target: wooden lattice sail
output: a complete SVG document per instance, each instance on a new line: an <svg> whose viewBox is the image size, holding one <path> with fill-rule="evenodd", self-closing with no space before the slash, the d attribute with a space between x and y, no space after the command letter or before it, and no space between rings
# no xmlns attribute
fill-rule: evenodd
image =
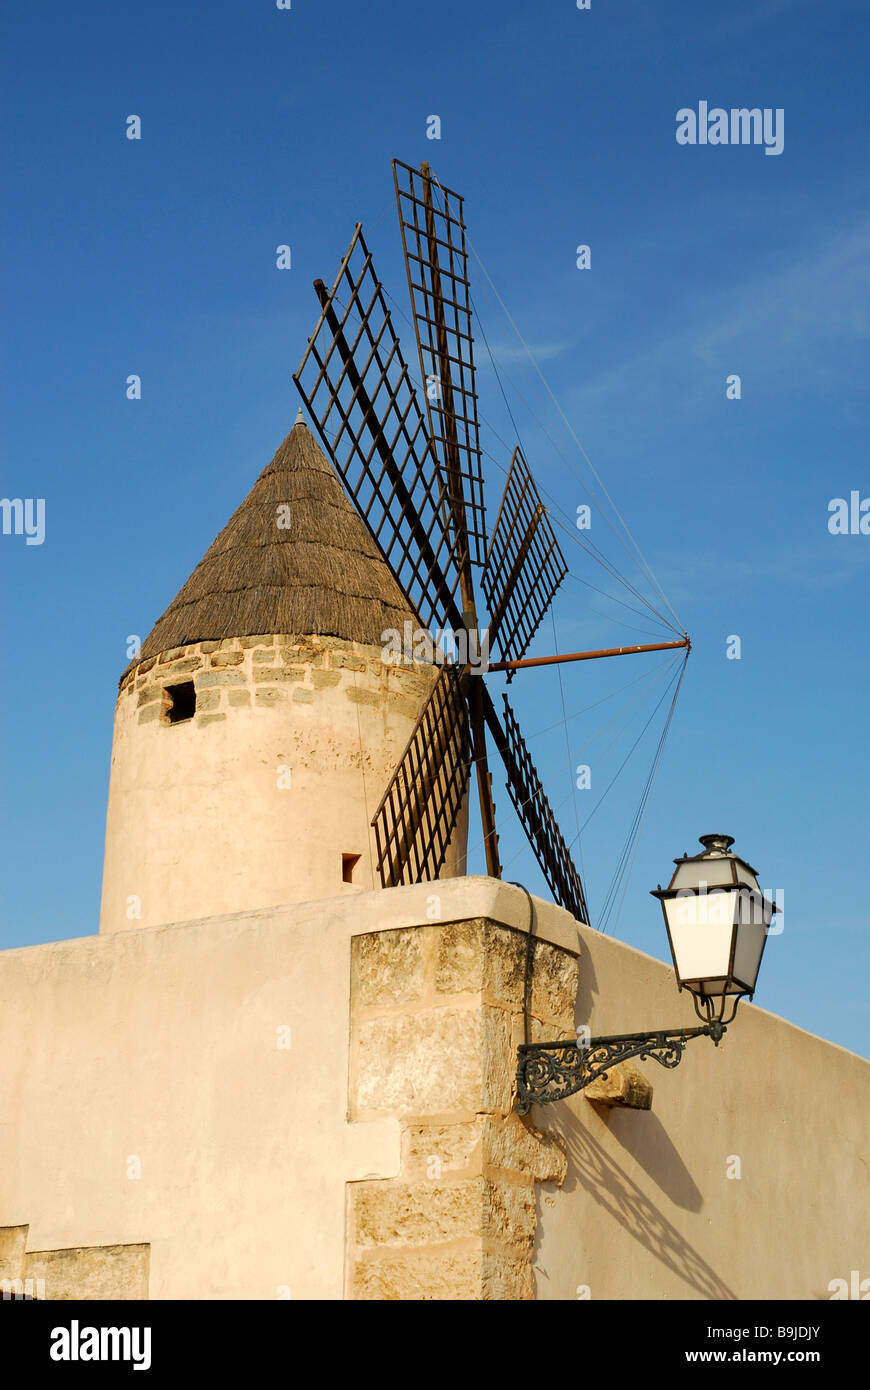
<svg viewBox="0 0 870 1390"><path fill-rule="evenodd" d="M294 381L361 517L425 629L435 633L452 628L468 651L498 649L499 660L492 668L509 674L526 665L580 659L596 654L577 653L527 661L524 657L568 569L522 451L515 450L492 535L486 529L466 236L462 197L438 184L426 163L418 170L394 160L394 185L421 376L420 390L411 377L359 224L331 287L314 281L321 311ZM504 723L498 718L486 685L487 664L470 660L442 670L372 821L381 883L386 887L435 879L442 867L474 767L488 874L501 876L486 730L505 767L509 797L555 899L582 921L589 921L583 886L511 707L505 702ZM475 572L489 613L488 635L479 625ZM687 646L687 640L633 651Z"/></svg>

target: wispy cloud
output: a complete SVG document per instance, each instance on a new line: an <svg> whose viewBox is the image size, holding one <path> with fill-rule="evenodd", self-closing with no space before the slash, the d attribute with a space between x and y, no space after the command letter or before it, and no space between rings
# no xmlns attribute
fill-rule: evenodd
<svg viewBox="0 0 870 1390"><path fill-rule="evenodd" d="M528 344L532 355L538 362L554 359L574 349L576 345L573 341L561 340ZM511 343L499 342L490 345L493 355L498 363L513 363L517 362L528 363L528 356L524 347L518 342ZM488 362L488 356L484 351L481 356L483 362Z"/></svg>
<svg viewBox="0 0 870 1390"><path fill-rule="evenodd" d="M822 340L870 339L870 217L864 217L858 224L834 237L826 248L823 240L796 256L774 276L745 287L732 307L700 334L696 346L697 356L713 365L721 361L723 352L750 338L765 355L771 350L804 356L808 347Z"/></svg>
<svg viewBox="0 0 870 1390"><path fill-rule="evenodd" d="M727 563L727 582L729 590L737 590L744 586L777 583L803 590L825 590L854 581L856 574L867 571L867 555L858 539L833 537L826 534L809 551L805 544L782 544L754 558L729 557ZM681 550L679 568L672 571L664 568L659 575L671 600L677 604L703 598L707 593L721 593L724 572L722 555L708 552L693 552L688 548Z"/></svg>
<svg viewBox="0 0 870 1390"><path fill-rule="evenodd" d="M809 370L806 383L817 388L857 381L859 368L850 345L870 339L870 216L862 214L850 227L831 237L828 228L818 232L772 274L718 289L703 300L701 315L692 311L698 295L686 304L683 326L609 371L586 379L573 394L573 404L579 408L585 402L640 389L659 395L664 374L672 381L676 369L686 390L681 397L681 410L693 402L686 380L686 362L730 372L752 370L755 377L770 381L786 373L792 385L797 372ZM699 399L708 400L706 383L698 383Z"/></svg>

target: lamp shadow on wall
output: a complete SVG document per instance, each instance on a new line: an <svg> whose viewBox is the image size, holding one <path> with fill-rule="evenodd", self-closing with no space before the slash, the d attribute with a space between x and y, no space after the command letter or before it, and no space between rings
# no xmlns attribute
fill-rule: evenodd
<svg viewBox="0 0 870 1390"><path fill-rule="evenodd" d="M566 1106L560 1129L567 1143L569 1167L563 1188L568 1191L576 1183L580 1184L594 1200L640 1244L648 1250L664 1265L706 1299L717 1301L737 1301L738 1295L724 1283L698 1252L664 1216L570 1110ZM694 1212L700 1209L700 1201L687 1207ZM687 1172L688 1183L698 1192Z"/></svg>
<svg viewBox="0 0 870 1390"><path fill-rule="evenodd" d="M606 1117L606 1108L600 1108L591 1102L614 1136L676 1205L693 1212L699 1212L704 1201L702 1195L658 1118L651 1111L644 1114L642 1131L637 1129L634 1112L625 1115L616 1110ZM598 988L594 965L585 949L581 955L580 981L575 1009L575 1026L581 1025L591 1017ZM641 1142L632 1144L636 1136Z"/></svg>
<svg viewBox="0 0 870 1390"><path fill-rule="evenodd" d="M703 1207L703 1196L664 1127L653 1112L623 1111L615 1108L610 1110L590 1102L615 1139L646 1172L675 1205L695 1214Z"/></svg>

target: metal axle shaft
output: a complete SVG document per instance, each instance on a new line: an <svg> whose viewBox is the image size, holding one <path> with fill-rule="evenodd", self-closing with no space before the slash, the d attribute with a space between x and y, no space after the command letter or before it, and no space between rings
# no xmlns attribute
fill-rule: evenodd
<svg viewBox="0 0 870 1390"><path fill-rule="evenodd" d="M605 649L535 658L530 658L492 663L487 666L487 672L508 671L585 660L682 648L690 649L691 642L688 637L679 641Z"/></svg>

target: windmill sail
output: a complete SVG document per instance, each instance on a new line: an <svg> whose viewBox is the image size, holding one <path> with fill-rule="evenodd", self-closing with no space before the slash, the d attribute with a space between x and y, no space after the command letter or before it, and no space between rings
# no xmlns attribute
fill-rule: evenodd
<svg viewBox="0 0 870 1390"><path fill-rule="evenodd" d="M420 172L397 160L392 161L398 213L431 439L434 443L448 497L452 530L457 537L466 535L470 559L478 565L483 563L486 540L485 516L466 243L462 197L436 183L425 164Z"/></svg>
<svg viewBox="0 0 870 1390"><path fill-rule="evenodd" d="M455 666L444 665L372 821L376 842L377 866L383 888L435 879L443 864L468 785L471 755L469 721Z"/></svg>
<svg viewBox="0 0 870 1390"><path fill-rule="evenodd" d="M443 522L449 503L420 408L359 223L331 290L320 281L314 282L322 312L294 379L326 448L360 513L423 625L434 632L448 624L456 631L463 626L455 596L459 583L459 540Z"/></svg>
<svg viewBox="0 0 870 1390"><path fill-rule="evenodd" d="M589 921L582 882L557 823L507 697L503 696L505 707L505 724L502 728L488 693L484 690L484 706L487 725L499 751L507 773L507 789L548 884L558 902L578 920L587 925Z"/></svg>
<svg viewBox="0 0 870 1390"><path fill-rule="evenodd" d="M521 450L514 450L482 577L482 585L490 613L489 640L491 650L497 644L501 657L506 660L520 659L525 653L568 569L551 524Z"/></svg>
<svg viewBox="0 0 870 1390"><path fill-rule="evenodd" d="M689 641L523 660L568 570L550 520L520 448L515 449L493 532L487 546L463 200L436 180L425 163L419 172L394 160L394 183L423 389L413 383L359 224L331 289L315 280L321 313L294 380L350 496L420 622L434 636L449 625L457 637L478 636L475 567L489 611L488 650L500 655L490 670L525 666L687 645ZM580 922L589 923L583 886L511 707L505 698L504 723L496 713L481 670L467 654L464 669L444 666L372 821L380 880L384 887L434 880L442 869L468 790L472 762L475 769L487 873L502 876L485 732L493 737L505 767L510 798L552 893Z"/></svg>

